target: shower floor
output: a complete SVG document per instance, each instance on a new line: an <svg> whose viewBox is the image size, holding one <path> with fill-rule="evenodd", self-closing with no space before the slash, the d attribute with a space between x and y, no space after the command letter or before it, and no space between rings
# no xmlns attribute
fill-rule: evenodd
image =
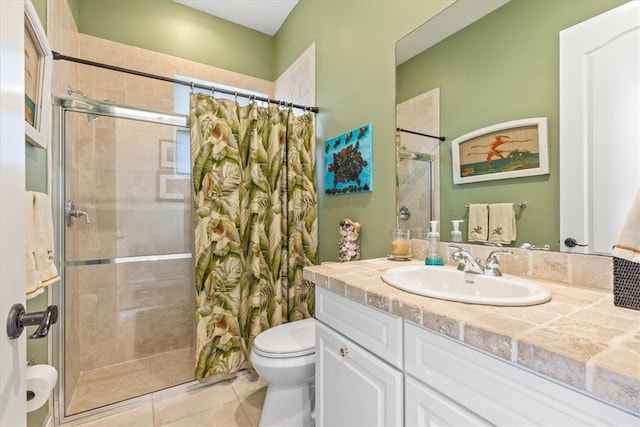
<svg viewBox="0 0 640 427"><path fill-rule="evenodd" d="M193 348L185 348L123 363L109 366L81 373L74 394L69 400L66 412L67 417L72 415L157 391L194 380L193 375L195 355Z"/></svg>

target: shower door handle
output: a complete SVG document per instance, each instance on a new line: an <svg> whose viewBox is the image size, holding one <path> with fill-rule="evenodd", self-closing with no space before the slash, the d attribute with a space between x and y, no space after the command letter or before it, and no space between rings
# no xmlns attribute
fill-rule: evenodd
<svg viewBox="0 0 640 427"><path fill-rule="evenodd" d="M66 222L69 227L73 226L76 218L84 216L85 220L85 224L90 224L90 219L89 214L85 211L76 208L73 201L68 200L65 205L65 210Z"/></svg>

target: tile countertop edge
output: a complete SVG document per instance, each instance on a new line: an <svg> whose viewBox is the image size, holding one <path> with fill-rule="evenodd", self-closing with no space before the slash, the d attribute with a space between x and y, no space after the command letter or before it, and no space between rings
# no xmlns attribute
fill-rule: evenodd
<svg viewBox="0 0 640 427"><path fill-rule="evenodd" d="M305 267L303 278L323 288L401 317L436 332L462 342L469 346L571 387L640 417L640 311L615 307L611 293L603 290L579 287L551 281L530 279L550 289L552 293L551 301L543 304L525 307L499 307L451 302L412 294L387 285L380 277L381 271L402 265L422 264L418 261L410 261L402 264L384 258L329 264Z"/></svg>

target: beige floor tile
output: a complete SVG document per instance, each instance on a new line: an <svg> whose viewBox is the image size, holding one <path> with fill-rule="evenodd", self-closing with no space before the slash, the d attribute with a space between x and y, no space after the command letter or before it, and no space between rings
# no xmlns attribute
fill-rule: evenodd
<svg viewBox="0 0 640 427"><path fill-rule="evenodd" d="M263 407L267 389L266 385L261 388L253 391L245 395L240 398L240 403L244 411L248 417L250 421L252 426L256 427L258 426Z"/></svg>
<svg viewBox="0 0 640 427"><path fill-rule="evenodd" d="M78 383L67 407L67 414L75 414L85 411L139 396L176 385L188 382L193 379L191 349L181 349L144 358L81 373Z"/></svg>
<svg viewBox="0 0 640 427"><path fill-rule="evenodd" d="M75 427L113 427L117 426L138 427L154 427L153 414L153 409L151 403L144 404L145 405L131 409L125 410L121 412L84 423L79 424L75 423L71 424L64 424L59 427L69 427L73 425Z"/></svg>
<svg viewBox="0 0 640 427"><path fill-rule="evenodd" d="M160 398L153 401L154 419L156 426L171 424L180 420L198 416L198 414L209 411L215 408L227 405L234 402L238 403L236 395L229 381L225 381L220 383L172 396Z"/></svg>
<svg viewBox="0 0 640 427"><path fill-rule="evenodd" d="M251 372L247 372L247 374L239 376L231 381L231 384L236 395L239 398L267 386L267 382L262 379L255 373Z"/></svg>
<svg viewBox="0 0 640 427"><path fill-rule="evenodd" d="M203 411L178 419L168 423L163 423L156 421L155 427L253 427L249 419L238 400L232 402Z"/></svg>

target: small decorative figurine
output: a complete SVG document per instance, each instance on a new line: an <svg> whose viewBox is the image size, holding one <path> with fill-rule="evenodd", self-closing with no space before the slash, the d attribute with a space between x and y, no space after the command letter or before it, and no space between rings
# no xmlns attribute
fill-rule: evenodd
<svg viewBox="0 0 640 427"><path fill-rule="evenodd" d="M359 239L360 233L360 224L347 218L340 221L339 253L339 260L342 262L360 260L360 243Z"/></svg>

